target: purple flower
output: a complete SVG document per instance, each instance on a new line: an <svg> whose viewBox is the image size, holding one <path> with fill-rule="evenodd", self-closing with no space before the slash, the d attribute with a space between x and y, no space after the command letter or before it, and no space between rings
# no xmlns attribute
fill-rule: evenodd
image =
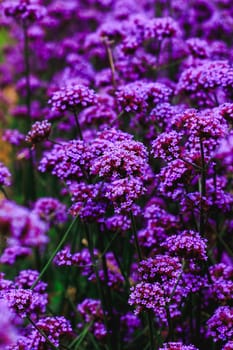
<svg viewBox="0 0 233 350"><path fill-rule="evenodd" d="M193 57L204 58L208 58L210 55L210 47L207 45L209 45L207 41L199 38L189 38L186 42L188 49L190 53Z"/></svg>
<svg viewBox="0 0 233 350"><path fill-rule="evenodd" d="M26 141L30 143L35 144L45 140L48 139L49 136L51 131L51 123L50 123L46 120L45 120L41 122L38 121L33 124L30 131L28 133L25 138Z"/></svg>
<svg viewBox="0 0 233 350"><path fill-rule="evenodd" d="M146 191L142 181L140 178L136 178L130 177L132 178L126 178L114 180L110 183L107 186L105 195L107 199L108 199L112 202L115 209L116 213L127 212L131 210L133 205L135 201L141 197Z"/></svg>
<svg viewBox="0 0 233 350"><path fill-rule="evenodd" d="M121 333L123 333L123 335L124 341L129 342L127 341L132 340L133 336L133 333L141 326L141 322L139 318L135 315L130 312L128 312L128 313L120 317L120 321Z"/></svg>
<svg viewBox="0 0 233 350"><path fill-rule="evenodd" d="M39 272L35 270L21 270L19 274L15 277L15 284L16 288L18 288L29 289L37 279L39 275ZM47 283L40 281L39 281L33 290L38 293L43 294L45 291L47 287Z"/></svg>
<svg viewBox="0 0 233 350"><path fill-rule="evenodd" d="M7 142L12 145L15 146L19 146L22 141L24 140L25 136L16 129L6 129L3 133L2 137L3 141Z"/></svg>
<svg viewBox="0 0 233 350"><path fill-rule="evenodd" d="M97 101L95 93L93 90L83 85L77 84L70 84L70 85L63 87L59 90L53 93L53 94L48 102L52 107L52 110L57 110L61 112L68 110L72 111L78 108L84 108L94 104L96 104Z"/></svg>
<svg viewBox="0 0 233 350"><path fill-rule="evenodd" d="M37 328L44 332L49 339L54 345L54 346L59 347L60 341L63 336L71 336L72 334L72 328L69 321L64 317L62 316L58 316L54 317L48 317L40 318L36 323ZM39 332L39 331L35 329L31 333L28 338L28 347L31 349L39 349L45 346L45 344L47 341Z"/></svg>
<svg viewBox="0 0 233 350"><path fill-rule="evenodd" d="M11 184L11 174L7 167L2 163L0 161L0 186L10 186Z"/></svg>
<svg viewBox="0 0 233 350"><path fill-rule="evenodd" d="M223 350L233 350L233 341L229 341L224 345Z"/></svg>
<svg viewBox="0 0 233 350"><path fill-rule="evenodd" d="M2 295L6 300L10 308L16 312L19 316L23 318L27 316L27 315L35 312L37 314L43 312L45 312L45 308L47 303L47 298L45 299L38 294L29 289L25 289L19 288L21 289L11 289L2 293Z"/></svg>
<svg viewBox="0 0 233 350"><path fill-rule="evenodd" d="M165 133L161 133L157 138L157 139L152 142L152 148L151 152L154 157L156 158L160 158L168 162L173 160L179 158L181 154L181 146L180 144L183 136L175 131L170 131L172 132Z"/></svg>
<svg viewBox="0 0 233 350"><path fill-rule="evenodd" d="M136 286L131 288L130 291L129 301L129 305L132 305L136 307L135 312L136 315L143 311L147 310L149 309L154 311L158 315L164 312L167 300L164 294L164 291L160 283L151 283L141 282L136 285Z"/></svg>
<svg viewBox="0 0 233 350"><path fill-rule="evenodd" d="M32 251L32 249L27 247L24 247L14 242L12 244L14 245L10 246L9 246L5 248L0 258L0 262L3 264L13 265L17 259L18 258L26 257L27 256L31 255Z"/></svg>
<svg viewBox="0 0 233 350"><path fill-rule="evenodd" d="M50 225L55 224L60 224L64 223L67 219L66 206L63 204L58 200L54 198L48 197L42 197L44 198L40 198L34 203L33 212L34 212L43 220L49 223Z"/></svg>
<svg viewBox="0 0 233 350"><path fill-rule="evenodd" d="M182 270L181 265L178 258L176 258L164 255L158 255L153 258L149 258L140 262L139 265L138 270L141 276L142 280L150 283L155 282L161 282L165 283L173 280L172 284L176 281Z"/></svg>
<svg viewBox="0 0 233 350"><path fill-rule="evenodd" d="M35 213L31 212L26 208L22 207L18 205L13 202L6 200L0 201L0 228L5 231L6 236L8 233L11 239L9 243L12 245L22 245L26 247L38 247L43 245L48 242L48 238L46 234L48 227Z"/></svg>
<svg viewBox="0 0 233 350"><path fill-rule="evenodd" d="M215 95L211 94L218 88L228 88L232 87L233 81L233 70L227 61L207 61L200 65L196 68L189 68L183 71L178 82L177 87L177 93L182 93L186 94L190 96L192 101L192 95L194 100L198 102L199 92L206 92L209 93L202 96L206 96L206 102L202 97L201 102L206 105L215 106L216 104Z"/></svg>
<svg viewBox="0 0 233 350"><path fill-rule="evenodd" d="M104 320L104 316L100 301L99 300L89 299L85 299L82 303L78 304L77 308L80 314L83 316L85 323L88 323L93 322L93 324L90 329L98 340L104 339L106 337L107 333L103 320ZM82 323L77 326L82 327Z"/></svg>
<svg viewBox="0 0 233 350"><path fill-rule="evenodd" d="M111 142L110 140L106 148L105 148L100 156L93 159L92 165L90 171L92 174L107 178L115 178L129 176L133 176L142 177L145 172L145 168L147 161L147 151L145 147L142 143L130 139L128 140L119 141Z"/></svg>
<svg viewBox="0 0 233 350"><path fill-rule="evenodd" d="M233 308L229 306L222 306L218 308L217 308L214 313L212 317L207 321L207 334L208 336L213 338L215 342L220 341L224 341L232 340L233 334Z"/></svg>
<svg viewBox="0 0 233 350"><path fill-rule="evenodd" d="M40 1L38 0L6 0L4 3L4 11L6 16L14 17L18 19L33 21L36 21L41 19L45 16L47 12L45 7L40 5Z"/></svg>
<svg viewBox="0 0 233 350"><path fill-rule="evenodd" d="M173 18L169 17L164 17L160 18L153 18L153 19L146 22L144 36L145 40L154 39L157 41L161 41L165 39L166 38L172 38L172 37L181 35L181 31L178 24Z"/></svg>
<svg viewBox="0 0 233 350"><path fill-rule="evenodd" d="M178 234L168 237L162 245L164 248L168 249L169 253L184 259L193 259L197 261L202 260L207 260L207 240L201 237L199 233L191 230L185 230Z"/></svg>
<svg viewBox="0 0 233 350"><path fill-rule="evenodd" d="M116 94L118 102L122 109L123 109L127 112L144 111L152 104L153 108L155 104L164 102L168 102L172 94L172 90L168 87L163 84L158 82L153 83L151 82L138 81L119 87L119 88Z"/></svg>
<svg viewBox="0 0 233 350"><path fill-rule="evenodd" d="M131 226L131 222L130 221L126 215L119 214L115 214L115 215L111 217L106 219L105 224L107 229L114 232L119 231L123 232L129 230Z"/></svg>
<svg viewBox="0 0 233 350"><path fill-rule="evenodd" d="M0 350L4 350L8 348L8 346L12 346L17 340L18 336L19 336L17 328L17 325L15 321L15 316L10 310L8 306L6 301L2 300L0 300L0 309L1 311L0 316L1 314L0 321Z"/></svg>

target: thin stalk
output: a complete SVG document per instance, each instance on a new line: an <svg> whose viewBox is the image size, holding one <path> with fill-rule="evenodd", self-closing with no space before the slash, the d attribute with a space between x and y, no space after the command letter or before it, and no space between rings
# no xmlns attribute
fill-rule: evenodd
<svg viewBox="0 0 233 350"><path fill-rule="evenodd" d="M153 318L151 313L150 310L147 313L147 317L149 329L150 345L150 350L154 350L155 349L154 336L154 335Z"/></svg>
<svg viewBox="0 0 233 350"><path fill-rule="evenodd" d="M205 215L203 205L203 197L207 196L206 195L206 169L204 152L204 148L203 143L201 138L200 137L200 141L201 159L201 184L200 193L201 197L200 220L200 225L199 227L200 235L203 236L205 232Z"/></svg>
<svg viewBox="0 0 233 350"><path fill-rule="evenodd" d="M178 276L174 286L171 293L169 297L170 301L167 303L168 307L171 303L173 297L175 293L177 287L180 281L185 268L186 263L185 263L184 259L182 263L182 268Z"/></svg>
<svg viewBox="0 0 233 350"><path fill-rule="evenodd" d="M23 21L23 26L24 46L24 50L23 48L24 54L24 61L25 69L26 89L26 103L28 118L29 123L31 126L31 98L30 79L30 63L29 56L30 58L29 44L28 29L27 25L25 21Z"/></svg>
<svg viewBox="0 0 233 350"><path fill-rule="evenodd" d="M201 293L199 292L197 297L196 306L196 313L195 317L196 321L196 326L195 341L197 346L199 347L200 338L201 322Z"/></svg>
<svg viewBox="0 0 233 350"><path fill-rule="evenodd" d="M137 233L136 225L133 213L134 212L130 211L130 216L132 229L135 241L138 257L139 261L141 261L143 259L138 240ZM154 350L154 338L153 321L152 316L150 310L148 310L147 313L147 320L149 329L150 345L150 350Z"/></svg>
<svg viewBox="0 0 233 350"><path fill-rule="evenodd" d="M52 261L58 252L61 248L63 244L66 240L73 227L78 219L78 215L77 217L75 217L66 231L63 237L59 243L56 248L53 252L48 261L42 270L38 277L33 284L30 289L34 289L35 287L41 279L47 270Z"/></svg>
<svg viewBox="0 0 233 350"><path fill-rule="evenodd" d="M181 160L187 164L192 166L193 167L198 170L202 170L202 167L199 166L194 163L191 162L182 157L180 157Z"/></svg>
<svg viewBox="0 0 233 350"><path fill-rule="evenodd" d="M169 297L169 302L167 302L165 308L167 317L168 325L168 340L169 338L172 342L174 339L174 332L173 325L170 313L169 307L172 301L172 299L176 291L178 285L181 279L185 266L185 261L183 260L182 264L182 268L178 276L171 293Z"/></svg>
<svg viewBox="0 0 233 350"><path fill-rule="evenodd" d="M25 100L27 111L27 123L28 127L31 127L32 122L31 117L31 98L30 73L30 51L29 44L28 27L26 21L23 21L23 26L22 24L23 32L24 44L23 48L24 66L24 71L26 82L26 96ZM30 152L29 165L29 173L28 180L25 185L26 202L30 201L31 200L35 200L36 196L35 176L34 172L33 155L33 150L31 149L28 151ZM28 181L30 181L30 185L29 187Z"/></svg>
<svg viewBox="0 0 233 350"><path fill-rule="evenodd" d="M83 137L81 128L78 118L78 114L76 109L74 107L73 111L75 119L76 126L77 130L77 135L81 141L82 139L83 141Z"/></svg>
<svg viewBox="0 0 233 350"><path fill-rule="evenodd" d="M9 197L5 189L4 190L4 186L3 188L1 185L0 190L3 194L5 198L5 199L9 200Z"/></svg>
<svg viewBox="0 0 233 350"><path fill-rule="evenodd" d="M87 325L81 333L81 334L78 335L71 343L68 347L69 350L73 348L75 345L75 349L79 347L87 335L93 323L92 321L91 323Z"/></svg>
<svg viewBox="0 0 233 350"><path fill-rule="evenodd" d="M169 306L167 307L166 308L166 312L168 324L168 331L167 340L174 341L174 331L173 324L170 312Z"/></svg>
<svg viewBox="0 0 233 350"><path fill-rule="evenodd" d="M109 62L111 71L112 84L115 91L117 87L117 86L115 77L116 73L114 61L111 48L110 45L111 41L110 43L107 38L104 37L103 39L103 43L104 43L106 49Z"/></svg>
<svg viewBox="0 0 233 350"><path fill-rule="evenodd" d="M218 234L217 238L224 247L230 256L233 257L233 252L229 246L223 239L220 234L219 236Z"/></svg>
<svg viewBox="0 0 233 350"><path fill-rule="evenodd" d="M129 281L126 275L126 273L125 273L119 258L114 248L114 247L113 245L112 249L114 256L115 259L117 263L119 269L124 279L125 283L127 289L129 289L130 285ZM110 247L111 243L114 239L114 236L110 242L109 242L108 246ZM118 231L114 234L117 235L118 235L119 232Z"/></svg>
<svg viewBox="0 0 233 350"><path fill-rule="evenodd" d="M132 229L133 233L136 246L138 257L140 262L143 259L142 256L141 250L139 244L137 234L136 225L133 213L132 212L131 210L130 212L130 216Z"/></svg>
<svg viewBox="0 0 233 350"><path fill-rule="evenodd" d="M109 349L111 349L110 333L109 330L105 306L106 306L104 293L100 279L97 266L95 262L94 249L92 240L90 234L88 225L84 222L84 229L86 237L88 243L88 247L90 254L94 271L96 277L98 293L101 301L101 305L103 312L104 322L107 332L107 340Z"/></svg>

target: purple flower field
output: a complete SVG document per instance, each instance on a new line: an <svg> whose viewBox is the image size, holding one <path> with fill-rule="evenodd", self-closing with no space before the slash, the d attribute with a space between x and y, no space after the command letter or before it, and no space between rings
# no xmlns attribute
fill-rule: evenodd
<svg viewBox="0 0 233 350"><path fill-rule="evenodd" d="M233 350L233 22L233 1L227 0L1 0L0 5L0 296L0 350Z"/></svg>

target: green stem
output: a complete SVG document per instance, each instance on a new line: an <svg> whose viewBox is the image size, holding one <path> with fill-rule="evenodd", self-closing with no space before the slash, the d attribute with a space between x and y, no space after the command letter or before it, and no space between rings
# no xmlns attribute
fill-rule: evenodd
<svg viewBox="0 0 233 350"><path fill-rule="evenodd" d="M68 347L69 350L73 348L75 345L75 349L79 347L87 335L93 323L92 321L91 323L87 325L81 333L81 334L76 337Z"/></svg>
<svg viewBox="0 0 233 350"><path fill-rule="evenodd" d="M78 215L77 217L75 217L66 231L63 237L56 248L53 252L48 261L42 270L40 274L36 280L33 284L30 289L34 289L34 288L38 283L41 279L47 270L52 261L58 252L61 248L63 244L66 240L73 227L78 219Z"/></svg>

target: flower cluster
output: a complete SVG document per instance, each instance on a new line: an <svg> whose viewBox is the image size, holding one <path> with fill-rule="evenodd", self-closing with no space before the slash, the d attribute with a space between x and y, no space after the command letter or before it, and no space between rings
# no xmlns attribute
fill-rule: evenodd
<svg viewBox="0 0 233 350"><path fill-rule="evenodd" d="M167 238L163 244L163 248L164 247L172 254L177 255L182 258L187 259L193 259L197 261L202 260L207 260L207 250L206 239L201 238L198 232L190 230L186 230L181 232L177 235L173 235Z"/></svg>
<svg viewBox="0 0 233 350"><path fill-rule="evenodd" d="M32 126L31 130L28 133L25 138L26 141L30 143L35 144L47 139L49 137L51 130L51 123L50 123L46 120L45 120L41 122L35 122Z"/></svg>
<svg viewBox="0 0 233 350"><path fill-rule="evenodd" d="M217 308L213 315L207 322L208 331L207 334L214 339L215 343L217 341L224 341L224 342L232 339L233 333L232 325L233 319L233 311L232 307L226 306L222 306L218 308Z"/></svg>
<svg viewBox="0 0 233 350"><path fill-rule="evenodd" d="M95 94L95 92L87 87L83 85L77 84L70 84L70 85L63 87L52 94L51 99L50 97L49 103L52 107L52 110L57 110L61 112L68 110L74 111L77 108L84 108L94 104L97 102Z"/></svg>

